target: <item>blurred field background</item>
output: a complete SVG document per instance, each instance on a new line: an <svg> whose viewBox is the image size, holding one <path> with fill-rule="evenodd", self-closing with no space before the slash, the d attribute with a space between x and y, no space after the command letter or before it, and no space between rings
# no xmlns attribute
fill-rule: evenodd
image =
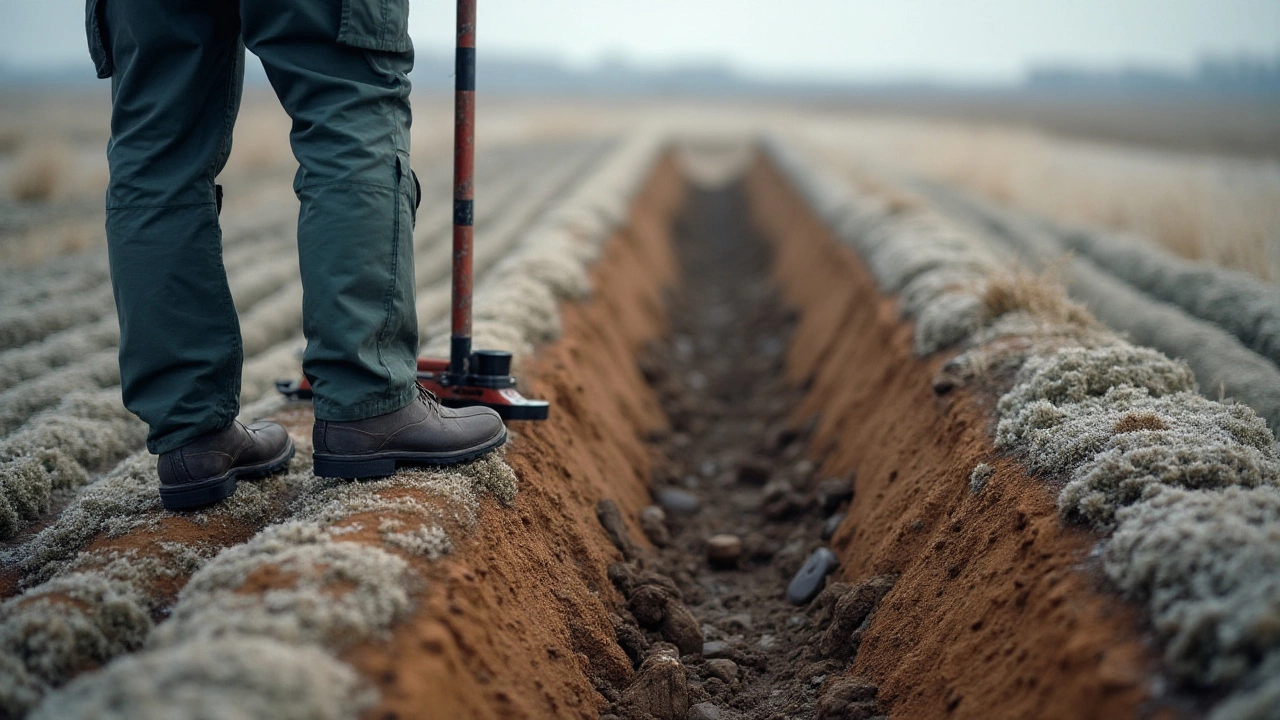
<svg viewBox="0 0 1280 720"><path fill-rule="evenodd" d="M664 25L674 5L623 3L612 10L554 2L534 8L499 1L482 5L480 84L480 150L524 137L603 133L672 114L775 131L839 150L842 163L874 173L934 180L1063 223L1123 231L1186 256L1275 280L1280 277L1280 37L1266 26L1277 8L1257 3L1120 3L1113 8L1044 6L1039 13L1006 3L987 10L1006 28L947 27L979 11L935 2L905 3L913 8L868 10L810 0L784 8L752 0L731 17L717 0L688 8L690 27ZM77 22L80 3L16 3L14 10L47 24L47 43L12 33L0 58L0 263L18 268L102 244L101 196L108 178L103 155L109 132L108 82L94 81ZM411 21L417 40L415 153L420 175L448 162L451 54L447 52L450 3L415 3ZM293 168L287 141L288 124L255 60L250 60L246 95L224 184L232 202L250 177L288 177ZM764 46L769 24L806 19L822 20L812 31L813 73L786 66L787 57ZM1016 43L1009 29L1018 22L1045 36L1040 46L1027 37L1018 68L986 71L977 70L984 46ZM775 39L801 56L809 46L793 37ZM274 201L282 195L253 190L244 201ZM524 28L537 21L549 28L545 38ZM1162 53L1180 60L1162 65L1150 58ZM1108 33L1094 37L1072 36L1081 29ZM1105 52L1119 58L1115 63L1090 56ZM1201 20L1221 25L1187 29ZM1198 31L1203 39L1174 39Z"/></svg>
<svg viewBox="0 0 1280 720"><path fill-rule="evenodd" d="M825 147L842 148L844 161L874 172L926 177L952 184L986 198L1060 221L1130 232L1184 256L1242 270L1273 281L1280 277L1280 100L1234 93L1190 92L1165 97L1046 99L1042 91L966 97L952 90L913 90L908 98L848 90L847 97L779 98L739 90L699 102L687 92L627 92L621 83L611 98L565 89L561 98L533 97L506 87L482 96L480 148L522 138L604 132L657 115L751 116L761 128L814 137ZM0 97L0 263L28 267L55 255L85 250L103 243L101 200L108 179L104 151L109 133L109 100L104 87L5 87ZM289 121L266 86L248 91L237 127L232 156L221 178L231 199L237 195L237 181L271 174L286 182L294 167L287 140ZM415 164L444 163L450 137L448 92L417 92L414 140Z"/></svg>

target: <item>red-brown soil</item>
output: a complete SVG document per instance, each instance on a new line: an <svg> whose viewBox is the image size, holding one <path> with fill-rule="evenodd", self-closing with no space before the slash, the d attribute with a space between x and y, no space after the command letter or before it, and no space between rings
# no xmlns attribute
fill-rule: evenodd
<svg viewBox="0 0 1280 720"><path fill-rule="evenodd" d="M1083 565L1097 537L1063 525L1057 516L1053 488L993 451L989 432L991 400L959 391L936 397L929 384L944 358L921 360L913 357L911 328L899 320L895 301L877 293L875 282L851 250L841 245L772 168L757 162L748 179L752 210L777 247L776 279L787 300L799 310L800 321L789 350L789 377L809 390L796 418L818 417L813 443L827 475L857 471L856 496L834 542L841 560L838 578L851 581L887 573L901 575L864 635L851 672L872 679L892 717L1053 718L1118 718L1138 715L1148 694L1144 682L1154 662L1139 633L1135 609L1100 591ZM996 471L980 494L970 491L969 474L978 462L989 462Z"/></svg>
<svg viewBox="0 0 1280 720"><path fill-rule="evenodd" d="M343 657L376 682L383 699L369 718L596 718L603 702L592 681L623 689L633 675L630 661L616 643L608 612L620 602L606 575L606 567L619 556L597 523L594 506L602 497L615 500L632 523L647 501L648 459L644 438L649 430L666 425L660 409L634 362L643 344L665 330L662 290L675 280L668 232L685 190L677 167L669 157L657 169L633 204L629 226L616 233L593 272L594 297L588 302L563 306L563 338L541 351L526 370L530 395L551 400L553 409L548 422L519 424L507 456L520 478L520 491L512 509L485 502L473 535L455 537L455 554L426 568L430 586L419 608L388 643L368 643L349 652Z"/></svg>

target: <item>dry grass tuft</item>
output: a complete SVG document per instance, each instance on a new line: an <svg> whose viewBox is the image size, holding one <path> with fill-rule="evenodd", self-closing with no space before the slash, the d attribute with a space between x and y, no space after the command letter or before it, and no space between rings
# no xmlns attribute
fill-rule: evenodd
<svg viewBox="0 0 1280 720"><path fill-rule="evenodd" d="M1051 267L1043 272L1038 273L1016 266L995 272L986 278L979 289L979 297L989 318L996 318L1015 311L1022 311L1036 319L1050 324L1089 327L1099 327L1098 323L1085 307L1070 300L1056 267Z"/></svg>
<svg viewBox="0 0 1280 720"><path fill-rule="evenodd" d="M45 141L30 146L21 153L9 175L10 192L15 199L25 202L44 202L53 198L64 181L70 162L70 155L65 146L60 143L49 141Z"/></svg>
<svg viewBox="0 0 1280 720"><path fill-rule="evenodd" d="M1158 415L1148 412L1130 412L1122 416L1113 427L1113 433L1118 434L1142 431L1160 431L1169 429L1169 425Z"/></svg>

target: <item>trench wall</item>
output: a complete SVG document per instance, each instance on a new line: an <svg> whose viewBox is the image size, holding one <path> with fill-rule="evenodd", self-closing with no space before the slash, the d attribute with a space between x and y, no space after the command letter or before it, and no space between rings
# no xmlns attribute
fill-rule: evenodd
<svg viewBox="0 0 1280 720"><path fill-rule="evenodd" d="M930 385L945 358L919 359L913 352L913 328L902 320L896 299L881 294L873 277L856 254L839 240L768 160L761 157L750 170L747 184L753 216L776 247L775 281L800 318L787 361L792 380L809 388L795 419L817 418L812 449L828 475L856 472L855 498L832 543L842 563L835 578L855 582L886 573L900 576L865 630L851 672L872 679L891 717L1055 718L1134 717L1149 695L1145 680L1155 664L1139 636L1137 610L1099 591L1089 573L1080 571L1097 537L1062 525L1050 487L995 451L989 433L990 409L980 397L962 390L937 396ZM980 462L995 469L980 494L971 491L970 474Z"/></svg>
<svg viewBox="0 0 1280 720"><path fill-rule="evenodd" d="M638 370L634 359L646 342L660 335L666 327L662 291L675 280L676 268L670 245L670 228L686 192L675 160L669 154L659 161L633 202L626 223L614 232L592 274L593 295L589 301L562 305L562 337L525 363L529 395L551 400L553 410L547 423L518 423L507 459L520 479L519 497L510 509L484 502L473 534L455 541L454 553L428 570L433 589L389 642L365 643L343 657L379 687L381 702L368 716L460 718L596 718L600 711L599 687L625 688L632 676L631 663L616 642L608 611L621 602L606 575L607 565L620 557L599 526L594 510L601 497L615 500L631 523L649 501L646 432L667 423L654 395ZM633 537L642 538L638 525L632 526Z"/></svg>

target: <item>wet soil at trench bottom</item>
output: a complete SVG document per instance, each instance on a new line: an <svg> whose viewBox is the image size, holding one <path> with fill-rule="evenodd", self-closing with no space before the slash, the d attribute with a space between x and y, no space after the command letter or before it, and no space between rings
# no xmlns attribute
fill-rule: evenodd
<svg viewBox="0 0 1280 720"><path fill-rule="evenodd" d="M886 575L855 585L822 582L823 571L808 576L819 581L799 605L788 601L788 588L799 571L818 554L834 566L835 557L822 550L853 495L854 477L821 477L807 454L810 423L792 421L804 389L787 384L783 371L785 351L795 319L770 284L771 248L750 224L741 186L694 189L677 223L675 236L683 280L669 301L671 333L641 359L641 370L661 398L671 428L654 433L653 504L643 511L640 523L654 548L641 548L629 537L615 505L602 500L598 517L627 560L609 567L610 577L628 602L613 619L619 643L639 668L634 682L622 693L606 692L605 718L724 718L869 718L881 715L874 685L845 673L872 613L894 580Z"/></svg>

